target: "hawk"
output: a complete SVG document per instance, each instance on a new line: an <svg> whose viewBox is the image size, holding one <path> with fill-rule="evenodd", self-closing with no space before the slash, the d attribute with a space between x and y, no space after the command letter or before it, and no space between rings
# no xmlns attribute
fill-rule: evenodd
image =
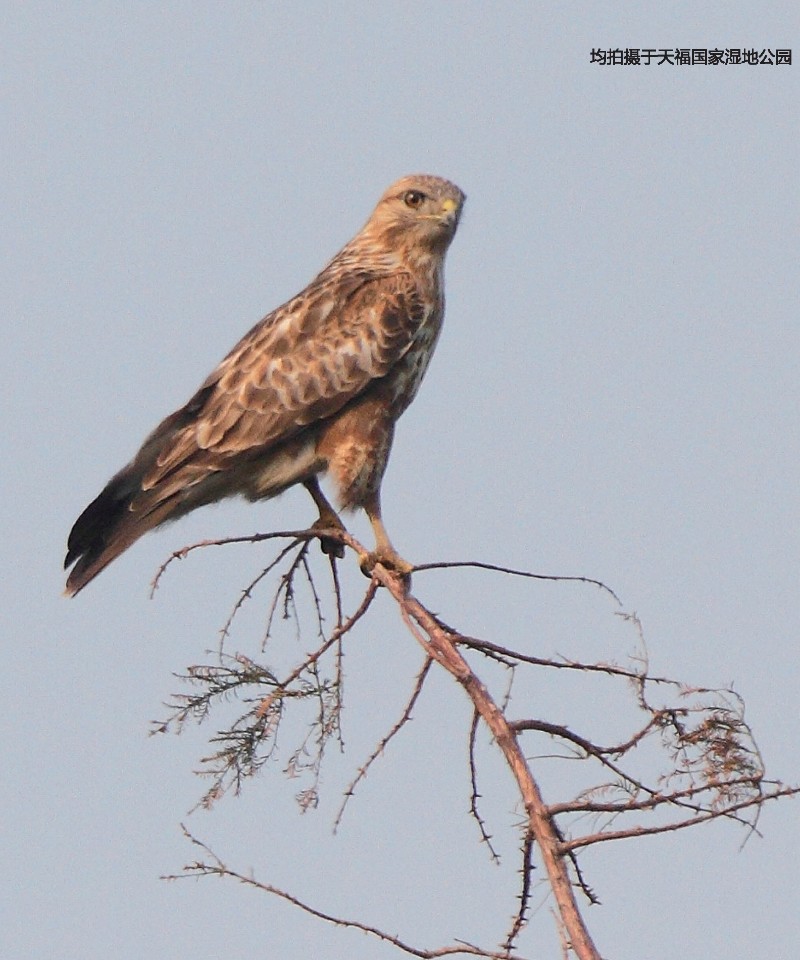
<svg viewBox="0 0 800 960"><path fill-rule="evenodd" d="M118 472L76 521L69 536L65 568L71 567L65 593L73 596L147 531L220 499L240 494L251 501L270 499L296 484L304 484L320 513L314 529L345 529L319 486L319 475L330 473L342 509L364 508L374 530L375 550L369 558L405 573L412 569L394 550L381 518L380 487L391 448L395 422L413 400L435 348L444 316L443 270L445 255L457 228L466 195L450 181L426 174L401 178L384 193L364 227L299 294L269 314L244 336L185 405L160 422L128 465ZM324 551L342 556L341 544L321 538Z"/></svg>

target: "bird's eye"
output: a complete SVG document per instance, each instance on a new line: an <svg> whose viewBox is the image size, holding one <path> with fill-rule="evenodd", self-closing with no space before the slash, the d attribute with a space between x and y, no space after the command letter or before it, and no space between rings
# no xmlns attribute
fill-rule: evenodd
<svg viewBox="0 0 800 960"><path fill-rule="evenodd" d="M426 198L426 195L420 191L414 190L410 190L405 193L403 199L405 204L412 209L418 208Z"/></svg>

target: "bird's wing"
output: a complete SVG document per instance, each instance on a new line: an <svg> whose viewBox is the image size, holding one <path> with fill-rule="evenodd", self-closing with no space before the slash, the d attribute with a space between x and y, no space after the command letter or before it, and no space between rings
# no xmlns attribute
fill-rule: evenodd
<svg viewBox="0 0 800 960"><path fill-rule="evenodd" d="M350 274L344 283L317 283L263 320L246 335L206 381L189 404L165 420L146 441L137 459L144 468L140 489L151 490L186 465L199 468L198 474L224 469L240 456L252 455L299 433L303 428L332 415L367 388L372 381L385 376L410 348L428 308L409 273L360 277Z"/></svg>

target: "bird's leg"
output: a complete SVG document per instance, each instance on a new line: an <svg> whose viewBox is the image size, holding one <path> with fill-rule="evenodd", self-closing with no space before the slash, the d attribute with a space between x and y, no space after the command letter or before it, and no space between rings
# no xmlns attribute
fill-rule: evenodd
<svg viewBox="0 0 800 960"><path fill-rule="evenodd" d="M310 528L315 530L336 529L345 532L345 527L336 512L323 493L316 476L303 483L317 506L319 513L319 517ZM344 544L332 538L320 536L320 545L323 552L332 557L343 558L345 549Z"/></svg>
<svg viewBox="0 0 800 960"><path fill-rule="evenodd" d="M376 544L375 551L367 554L361 558L361 570L368 574L375 563L380 563L406 577L414 570L413 565L400 556L392 544L381 518L380 494L377 490L364 504L364 508L372 526Z"/></svg>

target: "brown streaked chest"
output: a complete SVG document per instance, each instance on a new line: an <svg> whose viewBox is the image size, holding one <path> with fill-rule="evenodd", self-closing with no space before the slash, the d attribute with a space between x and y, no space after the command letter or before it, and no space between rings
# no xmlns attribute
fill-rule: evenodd
<svg viewBox="0 0 800 960"><path fill-rule="evenodd" d="M428 270L422 273L421 287L426 308L412 345L395 367L390 376L392 391L392 403L396 417L402 414L415 397L423 379L435 349L440 334L444 316L444 295L442 277L441 261L430 263Z"/></svg>

